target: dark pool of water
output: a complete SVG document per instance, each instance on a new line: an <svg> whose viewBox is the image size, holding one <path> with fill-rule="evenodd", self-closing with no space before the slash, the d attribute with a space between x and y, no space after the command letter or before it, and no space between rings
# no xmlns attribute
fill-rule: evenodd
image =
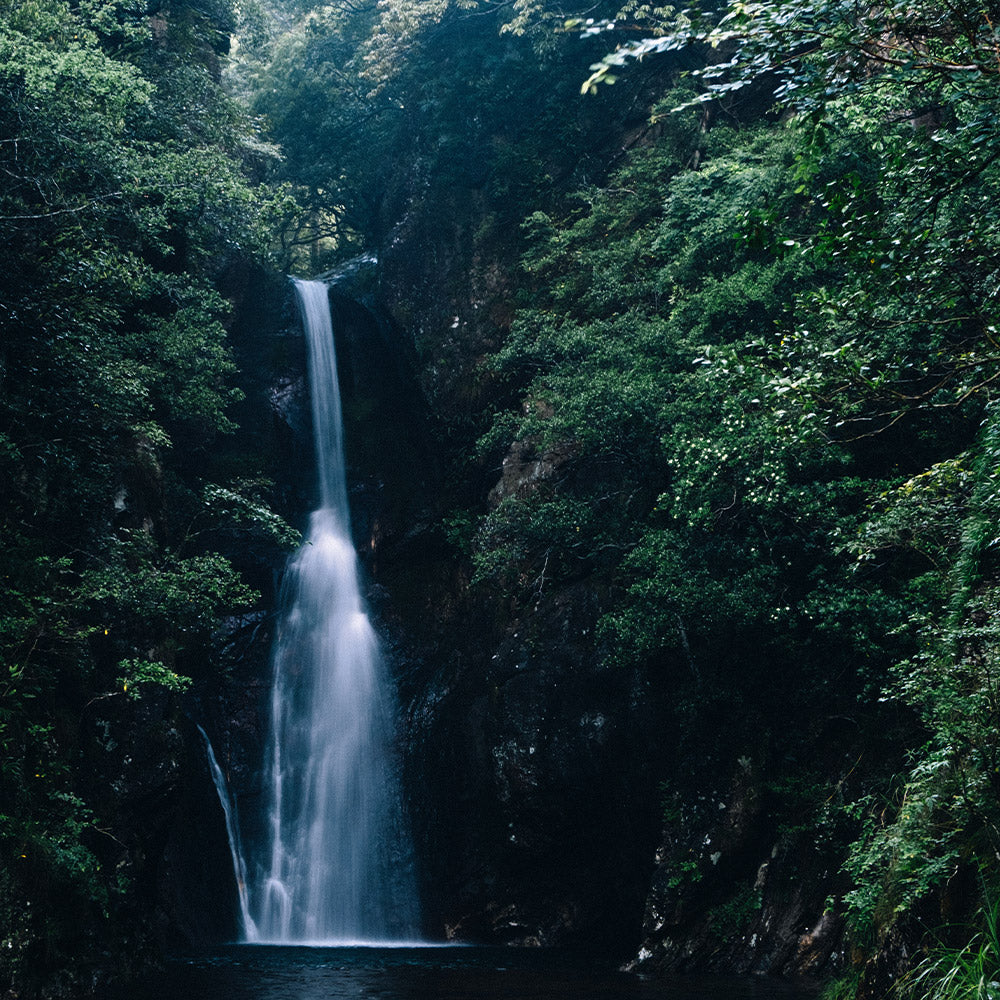
<svg viewBox="0 0 1000 1000"><path fill-rule="evenodd" d="M745 978L690 976L651 980L598 965L582 956L546 950L475 948L310 948L259 946L232 946L172 960L166 972L130 995L131 1000L375 1000L669 1000L814 1000L814 990L761 977Z"/></svg>

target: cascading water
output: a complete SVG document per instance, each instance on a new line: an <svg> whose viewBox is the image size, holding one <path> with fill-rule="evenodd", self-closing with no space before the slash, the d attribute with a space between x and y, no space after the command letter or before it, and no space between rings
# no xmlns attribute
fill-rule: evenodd
<svg viewBox="0 0 1000 1000"><path fill-rule="evenodd" d="M243 938L254 939L258 936L256 927L250 915L246 867L241 842L235 806L229 791L228 783L215 755L210 739L200 724L197 728L204 742L210 772L223 813L237 887L240 912L240 926Z"/></svg>
<svg viewBox="0 0 1000 1000"><path fill-rule="evenodd" d="M306 541L287 568L283 612L274 647L271 731L267 767L269 841L250 895L251 916L247 939L275 943L387 943L417 938L417 908L397 772L391 749L394 724L394 700L375 635L361 602L356 555L350 536L339 391L327 286L319 282L294 282L308 342L313 419L321 505L311 515Z"/></svg>

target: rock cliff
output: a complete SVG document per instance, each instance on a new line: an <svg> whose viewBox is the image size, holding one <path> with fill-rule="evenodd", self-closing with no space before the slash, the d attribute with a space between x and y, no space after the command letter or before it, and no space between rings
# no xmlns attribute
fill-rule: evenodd
<svg viewBox="0 0 1000 1000"><path fill-rule="evenodd" d="M449 541L448 517L456 507L487 507L554 474L563 457L521 442L496 466L468 457L483 414L510 402L480 362L499 342L511 314L514 244L506 237L474 235L481 208L474 192L454 195L444 228L416 208L378 263L370 260L332 289L348 451L354 537L368 583L368 597L399 684L402 714L400 744L429 937L526 945L584 945L649 972L707 969L823 975L842 960L842 927L824 909L833 885L821 851L800 831L778 831L758 766L749 760L696 763L674 757L676 740L663 724L671 693L668 670L619 667L596 626L620 583L611 567L598 567L568 581L537 580L527 601L474 584L464 554ZM311 456L301 346L286 286L276 279L245 298L233 334L248 386L240 448L263 454L275 474L277 506L296 524L309 509ZM267 598L260 612L232 620L218 638L218 662L188 704L210 734L239 806L245 838L259 836L260 759L266 728L269 641L282 559L273 551L244 551L245 568ZM167 855L174 881L167 907L177 939L192 941L232 934L231 916L197 917L198 885L212 885L182 861L205 832L193 820L176 825ZM209 804L203 762L185 776L193 816Z"/></svg>

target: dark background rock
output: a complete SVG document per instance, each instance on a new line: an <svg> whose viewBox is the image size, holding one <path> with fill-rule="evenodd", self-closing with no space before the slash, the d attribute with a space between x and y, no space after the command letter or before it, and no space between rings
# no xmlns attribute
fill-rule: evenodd
<svg viewBox="0 0 1000 1000"><path fill-rule="evenodd" d="M403 275L365 260L340 279L331 294L344 414L353 533L366 581L367 598L399 686L401 755L428 936L519 945L581 945L649 972L712 968L790 974L824 974L843 962L842 926L824 911L831 880L803 837L776 837L758 770L752 762L697 762L674 758L674 735L662 728L670 695L669 669L619 669L595 629L615 586L613 573L599 566L543 587L526 604L472 582L464 555L449 542L443 522L456 507L490 504L491 491L525 489L539 457L523 442L503 466L470 462L465 451L480 413L504 405L503 388L474 373L509 317L504 310L507 244L493 246L495 268L485 263L484 248L462 282L450 272L436 274L455 298L435 301L426 259L411 264L417 284L403 309ZM242 429L224 461L247 461L275 480L272 503L292 523L301 527L314 501L313 460L304 349L288 281L270 278L246 283L233 333L246 394L239 417ZM286 554L254 542L234 551L234 559L263 594L257 612L231 619L215 638L216 658L186 702L186 710L209 734L240 814L245 845L258 844L263 832L261 781L267 727L271 637ZM233 934L235 903L220 811L191 725L176 784L179 807L169 834L161 904L174 941L221 940ZM678 785L685 817L664 823L662 781L688 774ZM458 269L462 255L454 247L437 262Z"/></svg>
<svg viewBox="0 0 1000 1000"><path fill-rule="evenodd" d="M592 636L599 605L594 594L583 586L543 601L528 618L514 622L491 637L477 631L479 643L455 642L449 663L440 668L410 708L409 787L413 790L418 852L423 860L427 913L451 936L517 944L584 945L623 955L635 941L657 831L656 793L648 762L655 753L654 708L641 678L606 667Z"/></svg>

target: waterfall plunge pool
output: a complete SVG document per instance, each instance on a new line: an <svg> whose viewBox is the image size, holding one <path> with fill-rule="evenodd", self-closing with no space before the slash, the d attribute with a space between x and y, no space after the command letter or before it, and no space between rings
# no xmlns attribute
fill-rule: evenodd
<svg viewBox="0 0 1000 1000"><path fill-rule="evenodd" d="M234 945L172 958L165 972L142 987L128 991L129 1000L342 1000L364 998L376 1000L815 1000L816 989L764 977L688 976L648 979L596 963L588 956L560 950L446 946L349 947Z"/></svg>

